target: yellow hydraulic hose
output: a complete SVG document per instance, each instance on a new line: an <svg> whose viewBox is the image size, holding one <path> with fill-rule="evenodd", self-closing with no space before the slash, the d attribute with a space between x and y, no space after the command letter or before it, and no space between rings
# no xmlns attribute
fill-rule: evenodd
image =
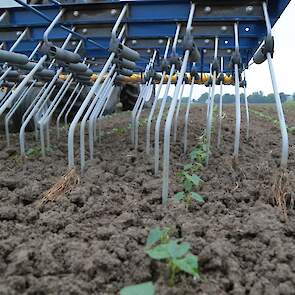
<svg viewBox="0 0 295 295"><path fill-rule="evenodd" d="M124 82L127 83L137 83L141 82L141 78L142 78L141 74L133 74L132 76L128 77L125 78ZM195 84L199 84L201 85L207 82L210 76L209 74L205 73L203 73L198 80L195 81ZM224 75L224 84L227 85L232 84L233 82L233 78L232 76ZM95 82L98 76L98 74L91 74L93 75L89 78L94 82ZM66 80L67 76L68 75L63 74L58 77L62 80ZM172 78L172 83L176 83L176 76L175 74ZM188 79L188 83L191 83L191 78L190 74L187 74ZM168 75L166 75L166 77L164 79L164 84L167 83L168 79ZM107 75L108 74L104 75L103 79L107 76Z"/></svg>

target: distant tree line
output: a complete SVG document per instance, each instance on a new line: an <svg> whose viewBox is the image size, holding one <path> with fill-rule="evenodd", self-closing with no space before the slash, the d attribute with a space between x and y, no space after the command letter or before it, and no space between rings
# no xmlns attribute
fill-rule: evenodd
<svg viewBox="0 0 295 295"><path fill-rule="evenodd" d="M275 101L275 97L273 93L266 95L264 95L262 91L257 91L248 96L247 97L249 103L274 103ZM235 101L235 96L236 95L227 93L223 95L223 103L234 103ZM208 97L208 93L203 93L198 100L198 103L204 103L207 101ZM282 91L280 94L281 101L283 102L287 101L287 100L290 95L286 94ZM220 96L219 94L216 94L214 98L215 102L219 102ZM244 94L239 95L241 99L241 103L245 103L245 98ZM294 100L295 100L295 93L290 97Z"/></svg>
<svg viewBox="0 0 295 295"><path fill-rule="evenodd" d="M247 96L249 104L250 103L275 103L275 97L273 93L266 95L264 95L262 91L256 91L258 92L254 92L248 96ZM229 103L227 104L234 103L235 103L235 95L233 94L225 93L223 96L223 103ZM284 92L281 92L280 95L281 100L283 103L290 99L295 101L295 93L292 95L285 94ZM206 102L208 98L208 93L206 92L207 93L203 93L197 101L194 101L194 103L206 103ZM245 102L245 98L243 93L240 94L241 103L244 104ZM216 94L214 98L215 102L219 102L220 96L219 94ZM182 103L187 103L188 99L188 97L183 97L182 99ZM166 100L170 103L172 99L169 95Z"/></svg>

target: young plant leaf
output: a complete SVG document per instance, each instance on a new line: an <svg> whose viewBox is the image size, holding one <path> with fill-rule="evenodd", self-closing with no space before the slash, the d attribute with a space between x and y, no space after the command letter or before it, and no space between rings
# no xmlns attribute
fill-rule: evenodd
<svg viewBox="0 0 295 295"><path fill-rule="evenodd" d="M192 162L193 161L196 159L198 151L196 150L198 149L194 149L190 154L190 158Z"/></svg>
<svg viewBox="0 0 295 295"><path fill-rule="evenodd" d="M193 166L193 164L191 163L184 165L184 170L190 170Z"/></svg>
<svg viewBox="0 0 295 295"><path fill-rule="evenodd" d="M181 191L183 192L179 192L174 195L174 197L176 201L180 201L183 200L184 196L185 198L185 192Z"/></svg>
<svg viewBox="0 0 295 295"><path fill-rule="evenodd" d="M190 253L183 258L178 259L174 259L173 262L179 269L194 276L194 277L198 277L198 257Z"/></svg>
<svg viewBox="0 0 295 295"><path fill-rule="evenodd" d="M157 227L151 230L150 231L148 236L147 239L146 245L149 246L153 245L154 244L159 241L160 241L162 234L162 229L161 231L160 227Z"/></svg>
<svg viewBox="0 0 295 295"><path fill-rule="evenodd" d="M196 201L202 203L204 202L204 198L202 196L195 192L191 192L191 197Z"/></svg>
<svg viewBox="0 0 295 295"><path fill-rule="evenodd" d="M179 244L176 240L171 240L168 245L168 250L171 257L175 259L175 258L179 258L184 256L189 251L190 247L189 243L184 242Z"/></svg>
<svg viewBox="0 0 295 295"><path fill-rule="evenodd" d="M190 180L197 186L201 183L199 182L202 182L201 178L197 175L196 174L192 174L194 175L190 176Z"/></svg>
<svg viewBox="0 0 295 295"><path fill-rule="evenodd" d="M182 172L178 172L177 171L176 176L181 178L184 177L184 174L185 172L180 171Z"/></svg>
<svg viewBox="0 0 295 295"><path fill-rule="evenodd" d="M154 286L152 282L148 282L140 284L124 287L124 288L120 290L120 295L153 295L155 294L155 290Z"/></svg>
<svg viewBox="0 0 295 295"><path fill-rule="evenodd" d="M159 260L165 259L170 257L170 255L168 249L168 244L161 244L151 249L145 251L152 259Z"/></svg>
<svg viewBox="0 0 295 295"><path fill-rule="evenodd" d="M190 180L186 178L184 182L183 183L183 187L186 192L190 192L192 190L193 184Z"/></svg>

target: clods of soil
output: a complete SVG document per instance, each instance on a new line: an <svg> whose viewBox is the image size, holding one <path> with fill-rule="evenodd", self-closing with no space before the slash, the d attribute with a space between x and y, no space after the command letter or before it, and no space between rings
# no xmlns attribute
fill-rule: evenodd
<svg viewBox="0 0 295 295"><path fill-rule="evenodd" d="M6 148L3 133L0 142L0 294L110 294L118 294L120 289L125 286L150 281L155 283L158 295L175 294L290 295L295 294L295 213L289 208L287 221L278 207L274 205L273 190L274 179L279 170L281 142L279 129L261 117L251 114L250 139L246 139L246 126L242 123L240 155L238 163L234 165L232 157L234 136L234 108L226 106L222 129L222 146L220 150L216 149L216 131L213 137L213 148L208 167L200 173L204 183L200 191L205 200L204 204L195 204L188 209L182 204L174 203L171 197L167 209L161 205L161 176L153 176L153 157L145 154L145 125L141 124L139 136L140 144L138 152L131 149L129 128L130 113L121 113L105 118L102 124L102 142L95 147L95 160L87 162L87 167L79 185L55 201L39 206L42 193L54 185L60 177L67 172L67 151L65 130L61 139L57 141L55 133L51 132L51 146L45 159L34 153L23 163L19 155L18 134L12 136L12 148ZM174 287L167 287L164 264L153 262L144 252L146 240L149 230L157 226L167 226L172 228L174 236L190 243L192 253L199 257L200 271L200 281L185 274L179 274ZM181 188L175 174L188 159L182 151L183 120L179 121L178 140L171 149L170 197ZM204 127L206 108L194 105L190 114L189 135L189 151L196 145ZM289 174L291 180L295 171L294 135L290 135L290 151ZM29 147L39 147L34 141L34 134L27 134L26 141ZM295 183L291 181L287 189L290 193L294 193ZM288 111L287 121L294 118L295 112ZM271 109L262 106L261 111L272 113ZM75 145L78 160L78 140ZM179 117L184 118L184 109Z"/></svg>

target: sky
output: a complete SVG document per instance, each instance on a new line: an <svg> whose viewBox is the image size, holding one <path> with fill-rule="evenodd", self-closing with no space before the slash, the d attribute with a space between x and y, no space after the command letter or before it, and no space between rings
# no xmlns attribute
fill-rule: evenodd
<svg viewBox="0 0 295 295"><path fill-rule="evenodd" d="M283 13L273 28L273 34L275 41L275 49L273 63L276 75L279 92L284 92L288 94L293 94L295 91L295 79L292 75L293 69L295 69L295 60L294 56L295 48L295 39L294 35L295 27L295 0L293 0L288 6ZM265 95L273 92L267 61L259 65L254 64L246 71L247 83L247 95L251 94L252 92L262 90ZM193 98L197 98L209 89L204 86L198 86L194 88ZM234 93L234 86L224 86L223 93ZM183 96L189 96L189 86L185 86L185 88ZM169 96L173 95L174 86L170 92L169 90ZM160 97L164 96L164 89L161 90ZM219 91L218 87L216 91Z"/></svg>
<svg viewBox="0 0 295 295"><path fill-rule="evenodd" d="M295 24L295 1L293 0L287 7L276 24L273 29L273 33L275 41L275 51L273 60L279 91L291 94L295 92L294 77L292 77L292 71L295 67L295 59L293 58L295 50L295 40L294 36ZM267 62L266 62L261 65L254 65L249 68L247 75L249 92L256 91L260 89L265 93L269 93L273 92Z"/></svg>

